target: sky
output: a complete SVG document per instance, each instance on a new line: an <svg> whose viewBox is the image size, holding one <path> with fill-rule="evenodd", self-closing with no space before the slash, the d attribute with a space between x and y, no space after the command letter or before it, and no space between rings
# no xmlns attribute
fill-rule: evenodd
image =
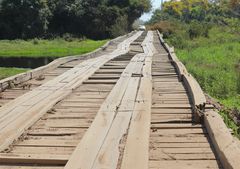
<svg viewBox="0 0 240 169"><path fill-rule="evenodd" d="M140 19L144 21L148 21L151 17L153 13L154 10L158 8L160 8L161 4L161 0L152 0L152 6L153 8L151 12L149 13L147 13L143 14L141 18Z"/></svg>

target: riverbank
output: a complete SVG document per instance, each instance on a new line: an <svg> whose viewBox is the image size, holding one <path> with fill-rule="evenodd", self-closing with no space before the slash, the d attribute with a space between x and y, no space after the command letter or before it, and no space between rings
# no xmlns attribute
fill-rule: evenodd
<svg viewBox="0 0 240 169"><path fill-rule="evenodd" d="M79 55L87 53L92 51L104 45L107 41L107 40L96 41L92 40L83 40L79 39L67 40L60 38L56 39L50 40L35 39L24 41L26 40L0 40L0 57L38 57L36 58L43 57L48 57L56 58L74 55Z"/></svg>

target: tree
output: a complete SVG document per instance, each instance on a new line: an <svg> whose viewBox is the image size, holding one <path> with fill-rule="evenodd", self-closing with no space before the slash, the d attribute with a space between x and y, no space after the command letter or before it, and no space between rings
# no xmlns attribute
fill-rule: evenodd
<svg viewBox="0 0 240 169"><path fill-rule="evenodd" d="M13 39L14 38L28 38L37 37L42 35L47 31L49 22L48 23L48 19L51 17L51 13L48 7L47 0L33 0L35 1L29 0L3 0L2 3L0 15L1 20L0 25L1 34L0 35L2 37Z"/></svg>
<svg viewBox="0 0 240 169"><path fill-rule="evenodd" d="M61 36L67 33L73 34L75 36L85 36L89 38L99 39L108 38L114 35L116 36L116 30L121 30L122 33L128 31L132 28L131 26L136 19L140 17L143 13L149 11L151 7L151 3L150 0L33 0L3 0L2 7L0 11L0 38L29 38L46 36L46 34Z"/></svg>

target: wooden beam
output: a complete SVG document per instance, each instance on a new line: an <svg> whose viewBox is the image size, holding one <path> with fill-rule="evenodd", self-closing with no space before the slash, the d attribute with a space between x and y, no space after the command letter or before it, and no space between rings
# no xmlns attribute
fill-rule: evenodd
<svg viewBox="0 0 240 169"><path fill-rule="evenodd" d="M24 154L1 154L0 152L0 161L2 164L6 164L6 163L10 164L14 164L18 163L19 164L29 164L42 165L40 164L49 165L65 165L69 157L69 155L49 155L27 154L28 155Z"/></svg>
<svg viewBox="0 0 240 169"><path fill-rule="evenodd" d="M145 46L143 51L148 51L148 55L145 60L145 63L143 69L143 77L141 78L141 82L138 93L130 125L125 148L121 165L121 169L148 169L149 149L149 142L151 117L152 95L152 74L151 76L152 58L154 48L152 42L145 45L152 45L150 46ZM149 41L151 42L153 38L152 31L149 34Z"/></svg>
<svg viewBox="0 0 240 169"><path fill-rule="evenodd" d="M221 163L225 169L235 169L239 168L240 164L239 158L240 156L240 142L234 139L229 130L226 126L218 112L213 111L209 111L204 114L204 123L208 132L210 138L216 151L216 155L220 158Z"/></svg>

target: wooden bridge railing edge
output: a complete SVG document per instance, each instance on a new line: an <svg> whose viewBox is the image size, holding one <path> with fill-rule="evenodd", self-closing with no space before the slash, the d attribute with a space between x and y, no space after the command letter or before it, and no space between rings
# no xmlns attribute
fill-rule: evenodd
<svg viewBox="0 0 240 169"><path fill-rule="evenodd" d="M202 90L199 84L193 76L189 73L188 72L186 68L180 60L179 60L174 51L174 48L172 48L166 43L162 37L158 30L158 32L159 38L162 44L169 54L169 56L177 71L179 78L179 80L183 82L185 85L188 91L192 102L194 106L194 121L196 122L200 122L200 116L202 116L202 113L199 113L204 111L204 108L207 101L203 91Z"/></svg>
<svg viewBox="0 0 240 169"><path fill-rule="evenodd" d="M240 159L239 161L240 151L240 142L234 139L234 138L227 127L226 126L222 118L217 111L211 110L204 113L204 123L209 135L215 149L216 153L218 156L224 169L238 169L240 165Z"/></svg>

